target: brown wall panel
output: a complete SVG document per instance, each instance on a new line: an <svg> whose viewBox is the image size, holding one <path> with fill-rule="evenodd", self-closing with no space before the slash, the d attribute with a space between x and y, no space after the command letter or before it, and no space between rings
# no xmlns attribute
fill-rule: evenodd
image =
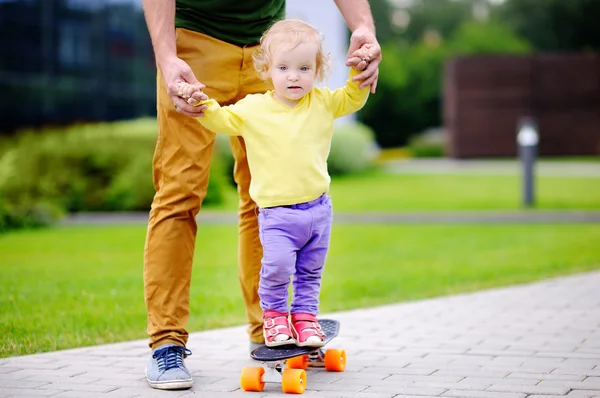
<svg viewBox="0 0 600 398"><path fill-rule="evenodd" d="M540 138L539 151L541 155L600 155L600 54L537 54L529 56L487 56L454 58L445 67L443 110L444 123L448 133L447 152L454 158L517 156L516 138L518 121L521 117L530 116L534 117L539 127Z"/></svg>

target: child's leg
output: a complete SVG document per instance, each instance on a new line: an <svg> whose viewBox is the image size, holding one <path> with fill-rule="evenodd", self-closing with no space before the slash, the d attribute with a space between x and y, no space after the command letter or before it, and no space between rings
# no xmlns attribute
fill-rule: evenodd
<svg viewBox="0 0 600 398"><path fill-rule="evenodd" d="M260 304L263 311L273 310L282 313L288 313L288 288L291 276L295 270L297 245L292 234L284 232L286 225L280 222L280 218L274 215L277 209L261 209L258 217L259 223L259 235L263 250L263 254L258 293L260 297Z"/></svg>
<svg viewBox="0 0 600 398"><path fill-rule="evenodd" d="M263 249L262 267L260 273L260 278L258 292L264 320L263 327L265 342L266 346L274 346L294 343L288 320L288 289L291 276L294 272L297 258L297 252L304 242L301 238L306 236L305 223L299 223L287 208L271 208L269 209L261 209L258 219L259 223L259 234Z"/></svg>
<svg viewBox="0 0 600 398"><path fill-rule="evenodd" d="M307 243L299 251L297 257L295 273L293 282L294 294L292 305L291 313L308 313L314 315L318 315L319 298L322 274L329 246L332 221L332 211L331 198L325 195L319 205L310 208L313 218L311 235Z"/></svg>
<svg viewBox="0 0 600 398"><path fill-rule="evenodd" d="M294 276L294 296L292 304L292 329L297 345L302 346L318 347L323 346L325 337L316 318L318 313L319 299L322 275L329 245L332 219L331 197L325 196L320 204L310 209L313 216L313 226L310 237L306 245L299 251L296 266L296 272Z"/></svg>

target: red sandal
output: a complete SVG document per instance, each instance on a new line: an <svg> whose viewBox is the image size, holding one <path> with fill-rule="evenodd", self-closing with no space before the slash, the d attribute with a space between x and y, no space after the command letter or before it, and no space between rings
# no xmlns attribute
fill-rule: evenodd
<svg viewBox="0 0 600 398"><path fill-rule="evenodd" d="M284 345L295 344L296 340L292 336L287 313L282 313L272 310L268 310L263 313L264 324L263 322L263 333L265 341L265 345L269 347L274 347Z"/></svg>
<svg viewBox="0 0 600 398"><path fill-rule="evenodd" d="M325 335L321 328L315 315L304 313L300 313L298 314L293 314L291 320L291 327L297 346L302 347L314 347L316 348L324 346Z"/></svg>

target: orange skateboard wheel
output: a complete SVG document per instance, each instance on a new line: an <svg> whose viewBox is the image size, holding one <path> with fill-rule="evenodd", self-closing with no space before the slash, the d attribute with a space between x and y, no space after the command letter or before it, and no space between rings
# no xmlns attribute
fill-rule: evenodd
<svg viewBox="0 0 600 398"><path fill-rule="evenodd" d="M346 365L346 354L345 350L335 349L327 349L325 353L325 369L329 371L344 372Z"/></svg>
<svg viewBox="0 0 600 398"><path fill-rule="evenodd" d="M241 374L240 378L240 382L241 388L245 391L255 391L259 392L263 391L265 384L262 377L265 372L264 368L260 367L244 367Z"/></svg>
<svg viewBox="0 0 600 398"><path fill-rule="evenodd" d="M302 355L300 356L294 357L287 359L286 364L288 368L293 369L307 369L308 365L308 355Z"/></svg>
<svg viewBox="0 0 600 398"><path fill-rule="evenodd" d="M285 369L282 374L282 389L284 393L301 394L305 391L306 383L306 374L305 370L301 369Z"/></svg>

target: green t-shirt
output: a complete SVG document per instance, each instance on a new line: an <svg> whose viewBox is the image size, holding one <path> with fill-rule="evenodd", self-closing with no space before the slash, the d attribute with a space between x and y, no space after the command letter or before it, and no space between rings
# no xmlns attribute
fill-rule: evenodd
<svg viewBox="0 0 600 398"><path fill-rule="evenodd" d="M202 33L226 42L240 46L257 44L264 32L275 22L285 17L285 0L176 0L176 9L175 26Z"/></svg>

